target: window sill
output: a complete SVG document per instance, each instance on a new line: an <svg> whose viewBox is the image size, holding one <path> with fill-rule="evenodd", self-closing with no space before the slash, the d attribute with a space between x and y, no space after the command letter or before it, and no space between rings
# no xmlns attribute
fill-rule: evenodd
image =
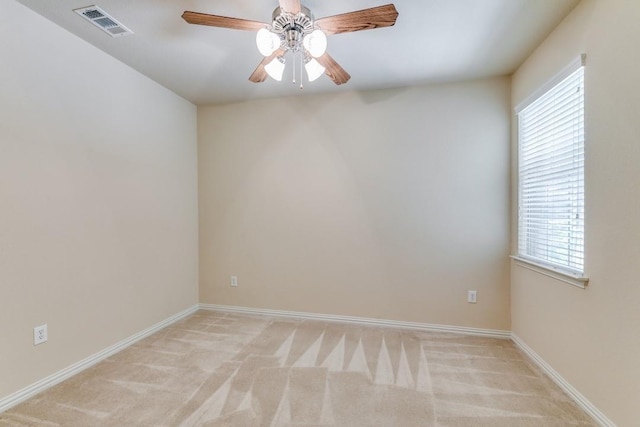
<svg viewBox="0 0 640 427"><path fill-rule="evenodd" d="M518 256L511 256L511 257L517 265L555 279L580 288L585 289L588 283L589 279L588 277L575 275L555 268L538 263L529 259Z"/></svg>

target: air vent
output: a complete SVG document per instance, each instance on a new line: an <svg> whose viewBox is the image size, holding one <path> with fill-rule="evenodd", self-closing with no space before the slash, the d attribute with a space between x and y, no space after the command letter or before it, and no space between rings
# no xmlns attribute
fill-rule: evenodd
<svg viewBox="0 0 640 427"><path fill-rule="evenodd" d="M94 25L113 37L118 37L134 33L116 20L110 16L100 8L94 5L73 10L78 14Z"/></svg>

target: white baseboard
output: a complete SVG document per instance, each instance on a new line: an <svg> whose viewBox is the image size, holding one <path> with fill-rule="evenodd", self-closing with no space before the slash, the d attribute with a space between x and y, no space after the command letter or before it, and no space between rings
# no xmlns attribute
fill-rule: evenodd
<svg viewBox="0 0 640 427"><path fill-rule="evenodd" d="M200 309L221 312L254 315L338 322L353 324L430 331L456 333L462 334L506 339L510 339L526 354L564 391L589 415L602 427L616 427L615 423L610 420L528 346L516 335L509 331L452 326L367 318L313 313L252 308L210 304L200 304Z"/></svg>
<svg viewBox="0 0 640 427"><path fill-rule="evenodd" d="M429 331L444 332L507 339L511 339L511 332L502 330L485 329L443 325L400 321L337 315L302 312L276 310L241 307L211 304L200 304L200 308L204 310L232 313L290 318L315 320L373 326Z"/></svg>
<svg viewBox="0 0 640 427"><path fill-rule="evenodd" d="M195 305L164 320L107 348L65 368L14 393L0 399L0 413L16 405L90 367L142 339L190 315L199 309L199 305Z"/></svg>
<svg viewBox="0 0 640 427"><path fill-rule="evenodd" d="M609 419L583 395L569 383L520 338L512 332L511 337L512 341L525 353L565 392L586 412L602 427L616 427L616 425Z"/></svg>

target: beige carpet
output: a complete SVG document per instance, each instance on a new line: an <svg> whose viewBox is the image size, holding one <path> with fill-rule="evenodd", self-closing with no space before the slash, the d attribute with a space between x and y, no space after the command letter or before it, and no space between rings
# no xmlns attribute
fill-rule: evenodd
<svg viewBox="0 0 640 427"><path fill-rule="evenodd" d="M0 426L377 426L591 426L596 425L582 411L508 340L308 321L255 317L201 311L136 344L95 366L0 415Z"/></svg>

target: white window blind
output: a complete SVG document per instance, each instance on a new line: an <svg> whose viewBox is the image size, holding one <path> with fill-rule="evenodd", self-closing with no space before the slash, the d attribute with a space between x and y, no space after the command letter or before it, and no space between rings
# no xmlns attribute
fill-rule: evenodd
<svg viewBox="0 0 640 427"><path fill-rule="evenodd" d="M519 131L519 219L518 248L519 256L579 275L584 272L584 76L584 67L580 66L566 77L527 106L518 113Z"/></svg>

